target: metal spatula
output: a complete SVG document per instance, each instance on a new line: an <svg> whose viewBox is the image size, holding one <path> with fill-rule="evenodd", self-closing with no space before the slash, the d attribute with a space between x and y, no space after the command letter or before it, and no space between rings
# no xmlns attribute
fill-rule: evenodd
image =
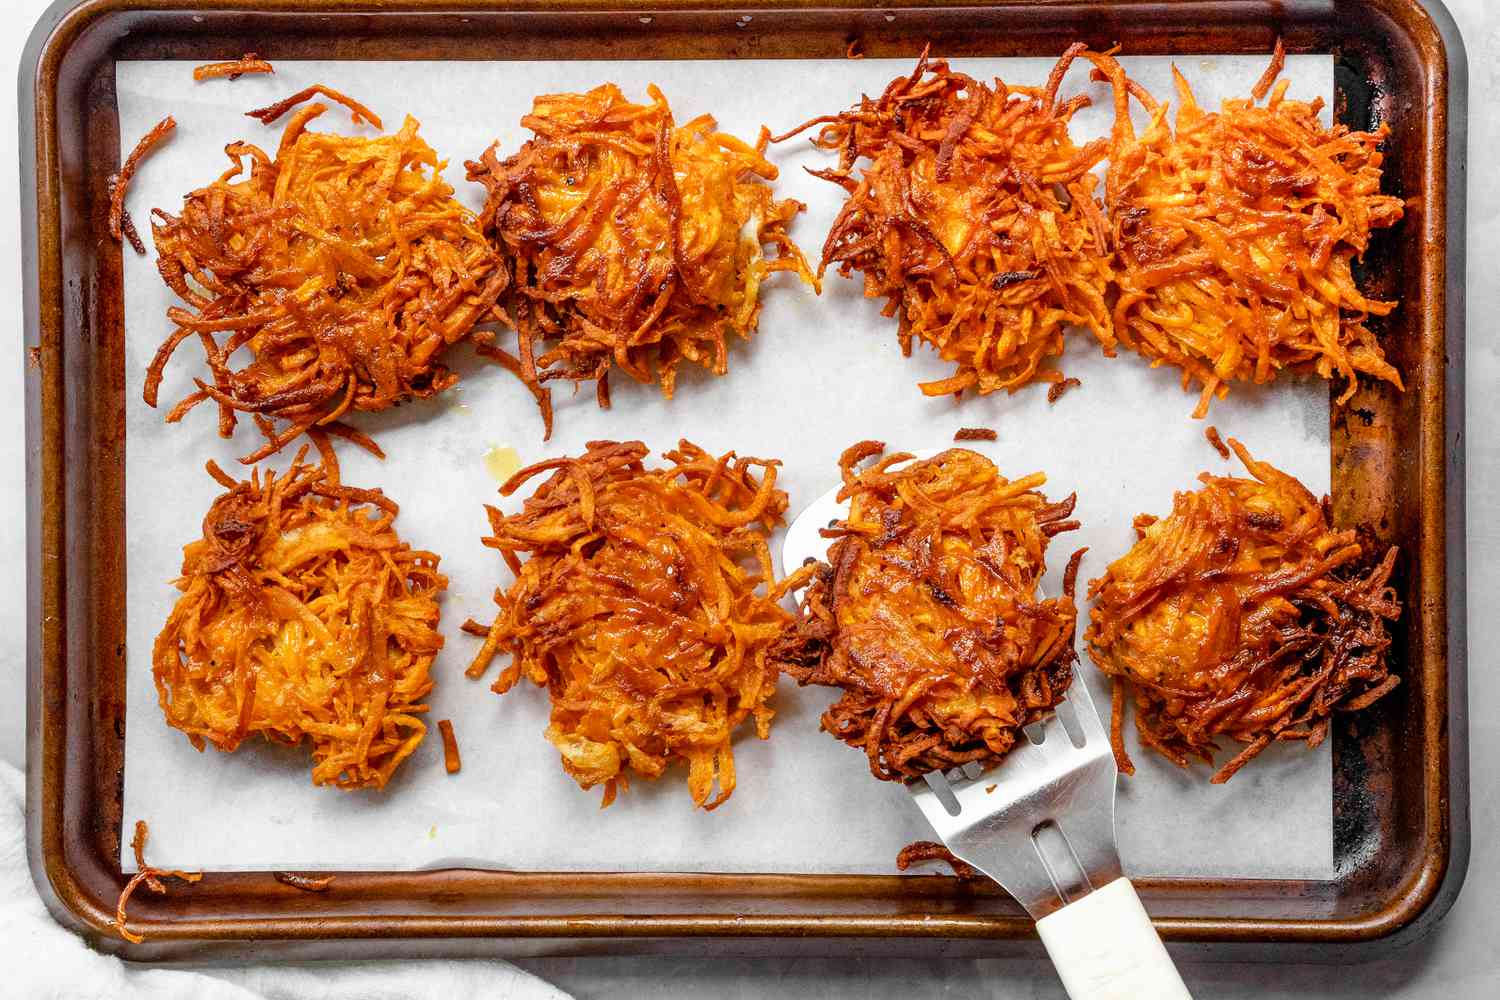
<svg viewBox="0 0 1500 1000"><path fill-rule="evenodd" d="M1054 716L1026 728L1026 736L1003 760L986 768L973 764L906 785L912 797L950 852L1001 884L1036 920L1038 932L1071 998L1082 1000L1192 1000L1129 880L1123 876L1114 836L1114 800L1117 771L1109 741L1084 683L1076 679ZM835 488L805 509L787 531L782 564L789 571L810 558L824 559L828 544L818 530L848 514Z"/></svg>

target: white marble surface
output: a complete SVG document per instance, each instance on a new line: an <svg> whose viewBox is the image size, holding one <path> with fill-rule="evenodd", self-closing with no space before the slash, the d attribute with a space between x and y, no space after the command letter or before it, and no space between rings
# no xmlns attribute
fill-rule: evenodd
<svg viewBox="0 0 1500 1000"><path fill-rule="evenodd" d="M1493 944L1495 922L1500 916L1500 850L1488 835L1500 822L1500 791L1483 764L1500 753L1500 729L1493 706L1500 702L1500 683L1488 652L1500 647L1500 618L1486 613L1485 598L1500 589L1500 428L1485 406L1500 380L1500 348L1491 331L1490 318L1500 313L1500 288L1485 268L1500 249L1500 177L1494 163L1500 151L1500 113L1483 97L1500 84L1500 7L1485 0L1449 0L1468 47L1471 76L1470 160L1477 167L1469 188L1470 325L1468 347L1468 435L1471 744L1476 776L1472 792L1473 853L1466 887L1449 917L1430 937L1395 954L1351 969L1340 966L1193 964L1184 973L1199 998L1287 998L1381 996L1434 1000L1492 997L1500 983L1500 953ZM583 997L651 996L660 1000L706 996L774 1000L812 996L874 1000L939 997L1050 998L1064 996L1049 967L1040 962L1012 960L766 960L591 958L528 961L525 966ZM23 552L24 520L21 418L24 337L19 327L20 279L15 102L4 99L0 105L0 301L8 310L0 335L0 549L0 666L0 758L20 763L24 747L24 566L10 554ZM0 9L12 27L0 43L0 80L12 80L27 26L45 9L49 0L0 0Z"/></svg>

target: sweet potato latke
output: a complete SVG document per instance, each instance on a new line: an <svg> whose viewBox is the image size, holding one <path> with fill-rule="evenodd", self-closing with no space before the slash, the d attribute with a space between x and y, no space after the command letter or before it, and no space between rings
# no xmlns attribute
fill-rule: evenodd
<svg viewBox="0 0 1500 1000"><path fill-rule="evenodd" d="M1248 99L1227 100L1218 113L1200 109L1185 78L1174 69L1179 106L1174 129L1167 125L1167 107L1127 80L1111 58L1093 57L1115 88L1116 117L1105 194L1116 253L1114 330L1123 344L1155 362L1181 367L1185 384L1202 386L1195 417L1206 415L1212 397L1225 395L1231 382L1270 383L1284 370L1301 368L1346 380L1340 403L1354 394L1359 374L1403 385L1364 319L1388 314L1397 303L1369 299L1357 288L1350 263L1365 252L1373 230L1394 225L1404 215L1401 199L1380 194L1382 153L1378 149L1390 128L1362 133L1320 123L1321 98L1309 103L1285 99L1288 80L1276 83L1284 53L1279 42L1272 62ZM1128 94L1134 94L1150 112L1150 125L1137 137L1128 115Z"/></svg>
<svg viewBox="0 0 1500 1000"><path fill-rule="evenodd" d="M481 218L510 265L516 279L505 300L518 335L519 357L495 350L494 356L522 378L537 398L550 436L551 412L546 382L555 379L596 380L600 406L608 406L607 373L615 366L642 383L659 382L664 396L672 397L679 366L688 361L721 376L728 371L728 336L748 337L758 324L760 283L774 271L793 270L816 289L818 284L786 229L803 205L794 200L774 201L769 183L778 172L763 156L766 132L754 147L718 131L715 120L705 114L678 128L665 98L655 86L648 88L651 104L631 104L615 84L605 84L587 93L540 96L521 124L536 134L514 156L500 161L493 146L467 169L489 192Z"/></svg>
<svg viewBox="0 0 1500 1000"><path fill-rule="evenodd" d="M1076 498L1050 504L1037 489L1046 481L1041 472L1008 482L986 457L958 448L893 469L912 457L904 453L888 455L861 473L855 467L885 449L880 442L862 442L845 451L840 461L850 516L822 533L835 540L802 597L799 614L775 649L776 665L801 682L841 687L844 692L822 717L823 729L866 753L874 776L897 781L967 763L994 760L1010 751L1019 728L1044 716L1062 697L1072 677L1076 613L1071 589L1081 550L1069 564L1063 597L1037 599L1050 537L1078 526L1070 517Z"/></svg>
<svg viewBox="0 0 1500 1000"><path fill-rule="evenodd" d="M779 142L821 123L815 145L840 153L838 167L813 173L842 187L849 195L825 242L819 274L835 263L842 275L863 272L866 296L886 298L885 315L897 315L901 349L909 355L914 337L957 366L954 376L920 386L927 395L1014 390L1030 382L1061 382L1062 374L1044 363L1063 352L1066 326L1087 326L1109 350L1114 340L1105 293L1110 274L1106 224L1094 194L1093 168L1103 160L1109 143L1101 139L1078 148L1069 137L1069 119L1088 99L1057 100L1057 89L1070 63L1086 49L1080 43L1066 51L1042 88L1011 86L997 79L991 87L923 55L911 76L895 79L877 99L866 98L846 112L813 120L774 140Z"/></svg>
<svg viewBox="0 0 1500 1000"><path fill-rule="evenodd" d="M203 538L185 546L179 599L155 644L153 658L159 700L169 725L182 730L198 750L208 741L229 753L253 733L291 744L311 740L314 784L380 788L425 736L423 697L433 688L428 669L442 644L437 598L447 585L434 553L412 550L393 530L398 507L379 492L340 485L336 474L304 461L305 447L282 476L255 470L248 481L236 482L210 461L209 473L226 488L204 518Z"/></svg>
<svg viewBox="0 0 1500 1000"><path fill-rule="evenodd" d="M503 695L524 675L549 690L553 708L546 736L560 751L564 768L584 789L603 783L605 807L627 781L626 770L655 779L676 759L688 762L688 788L696 805L710 810L726 800L736 786L731 734L749 717L761 739L768 736L777 671L767 652L792 617L777 604L783 593L807 579L804 571L776 583L766 539L787 508L787 495L775 487L777 462L728 454L716 458L686 440L664 455L670 465L650 470L643 464L649 450L640 442L591 442L584 456L543 461L518 472L500 488L508 496L539 474L551 472L514 516L488 507L493 534L484 543L500 551L517 578L508 591L496 590L499 615L489 627L470 621L464 630L487 637L468 674L478 678L502 649L513 657L493 687Z"/></svg>
<svg viewBox="0 0 1500 1000"><path fill-rule="evenodd" d="M1389 670L1387 622L1397 619L1402 608L1388 582L1398 552L1393 546L1375 563L1352 530L1334 531L1327 511L1298 480L1254 458L1232 437L1228 443L1254 479L1201 474L1202 489L1176 494L1172 515L1160 521L1145 514L1136 519L1138 543L1089 586L1094 606L1085 636L1093 662L1115 679L1113 738L1121 771L1134 773L1121 739L1126 689L1134 690L1140 741L1184 768L1194 756L1212 765L1221 735L1246 746L1211 779L1221 784L1275 739L1320 743L1326 735L1331 713L1365 708L1399 684Z"/></svg>
<svg viewBox="0 0 1500 1000"><path fill-rule="evenodd" d="M313 426L329 426L350 411L374 411L439 392L457 379L437 358L489 310L508 282L507 271L440 174L443 164L417 133L418 123L409 116L397 133L369 138L308 132L305 126L328 107L321 102L304 105L291 116L274 157L244 141L225 147L233 166L213 183L186 196L180 216L155 210L152 226L164 282L188 305L167 312L175 328L150 365L143 396L154 407L164 367L181 342L196 335L205 351L208 379L168 413L170 423L207 399L218 403L220 435L232 435L238 411L252 414L268 441L243 461L250 464L280 449ZM379 128L373 113L334 91L311 89L253 115L270 122L298 101L322 92ZM249 361L234 371L230 355L247 348Z"/></svg>

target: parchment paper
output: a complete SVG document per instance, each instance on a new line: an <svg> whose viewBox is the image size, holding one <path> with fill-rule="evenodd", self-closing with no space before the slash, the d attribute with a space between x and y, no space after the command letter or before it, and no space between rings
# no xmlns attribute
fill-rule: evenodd
<svg viewBox="0 0 1500 1000"><path fill-rule="evenodd" d="M613 378L614 409L597 411L591 392L556 391L557 431L544 448L534 402L517 379L459 347L448 356L464 381L440 398L360 420L390 456L382 463L349 446L340 449L346 483L381 487L403 507L396 527L415 546L440 552L450 582L441 625L449 643L435 663L429 737L385 790L348 793L310 785L308 752L248 740L237 753L197 752L162 720L151 675L150 647L178 593L169 585L218 488L201 469L210 456L227 469L260 442L247 420L233 442L219 440L209 406L170 428L161 419L202 368L196 344L185 343L167 373L156 412L140 401L145 366L169 328L164 312L174 301L147 258L125 252L127 425L128 715L124 820L148 819L153 864L203 869L404 869L466 864L508 869L799 872L891 872L898 849L931 833L901 787L871 779L862 755L818 731L817 720L833 693L783 682L770 741L746 734L735 743L739 787L713 814L693 810L680 767L658 782L638 781L607 811L565 775L543 734L549 703L528 684L501 698L463 671L478 644L457 628L468 615L489 621L493 588L511 579L497 555L477 543L487 524L480 504L498 499L483 457L494 446L514 446L524 463L578 451L591 438L640 438L657 450L686 435L708 448L781 458L794 513L834 482L836 455L852 441L875 437L899 449L943 446L959 426L995 426L1000 442L981 446L1012 477L1044 469L1053 498L1077 490L1084 529L1056 539L1047 591L1057 593L1061 568L1074 546L1089 545L1081 580L1093 577L1131 544L1134 514L1168 512L1173 491L1192 487L1200 470L1230 470L1202 439L1209 422L1322 493L1329 484L1328 389L1322 382L1235 389L1203 422L1188 419L1197 395L1180 390L1176 370L1152 370L1133 354L1106 361L1087 333L1074 334L1062 369L1084 383L1049 406L1042 388L956 403L923 398L915 384L951 371L923 348L903 360L893 326L854 282L830 274L820 299L783 274L766 286L759 334L732 349L728 378L685 371L670 405L652 388ZM149 208L180 209L182 196L225 169L224 144L241 137L273 151L280 132L242 115L316 81L364 100L394 129L411 112L465 203L478 207L481 189L464 181L462 164L497 138L508 153L529 137L518 125L534 95L616 82L638 101L651 81L664 88L679 122L710 111L726 130L752 141L763 121L778 131L882 89L909 61L745 61L734 62L278 63L276 75L194 85L187 62L121 62L116 73L124 149L170 111L179 129L136 176L128 203L146 238ZM1330 760L1327 749L1276 746L1224 786L1209 786L1206 769L1187 774L1136 747L1137 776L1121 780L1117 826L1126 869L1135 874L1329 878L1332 874ZM777 193L809 204L791 232L814 260L843 195L803 171L832 161L800 138L770 152L782 171ZM1260 57L1179 58L1205 107L1247 92L1267 61ZM1294 97L1332 96L1332 58L1291 56L1286 63ZM1089 88L1097 103L1076 118L1076 141L1108 132L1108 90L1078 65L1062 90ZM1052 59L958 60L969 74L1040 84ZM1125 58L1127 70L1162 99L1174 97L1166 58ZM453 719L465 766L456 777L444 773L435 720ZM1080 648L1082 674L1107 712L1108 694ZM313 127L349 132L348 116L334 108Z"/></svg>

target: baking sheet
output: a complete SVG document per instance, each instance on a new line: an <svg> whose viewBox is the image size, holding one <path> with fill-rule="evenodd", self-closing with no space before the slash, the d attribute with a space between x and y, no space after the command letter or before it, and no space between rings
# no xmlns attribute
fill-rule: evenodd
<svg viewBox="0 0 1500 1000"><path fill-rule="evenodd" d="M684 370L671 404L655 388L613 378L614 409L597 411L591 391L555 390L556 433L545 446L532 398L515 378L459 347L447 356L463 382L440 398L360 420L390 456L382 463L349 446L339 450L346 483L381 487L403 507L396 527L414 546L439 552L450 582L441 625L449 643L435 663L429 737L383 792L312 787L307 750L248 740L237 753L200 752L162 722L149 665L152 642L178 593L168 585L218 488L201 469L209 457L228 469L260 442L247 420L235 441L220 441L208 406L171 428L161 418L201 370L195 344L185 344L167 373L156 412L140 402L145 366L169 328L164 312L175 302L147 258L125 253L127 424L127 719L124 828L149 820L153 864L214 870L392 870L465 865L506 869L844 873L888 873L901 846L932 835L900 786L871 780L863 756L816 729L832 691L782 684L770 741L745 733L735 744L738 786L730 801L707 815L692 808L680 767L658 782L637 781L607 811L565 775L544 737L547 695L526 684L501 699L480 682L462 676L478 642L457 630L467 616L489 621L493 588L511 579L497 554L477 544L487 525L481 504L498 500L485 457L493 448L514 447L524 463L578 451L592 438L642 439L658 451L686 435L707 448L781 458L794 513L836 480L836 455L854 440L873 437L910 450L945 445L959 426L994 426L1001 440L977 445L1013 477L1044 469L1053 498L1077 491L1083 528L1055 540L1046 589L1055 594L1068 551L1089 545L1080 580L1092 578L1131 543L1136 512L1164 513L1202 469L1227 469L1201 435L1210 422L1322 493L1330 484L1328 390L1320 381L1236 390L1202 422L1188 419L1197 395L1181 392L1175 370L1153 370L1132 354L1107 361L1086 333L1074 334L1062 369L1084 383L1049 406L1044 388L962 402L922 397L914 383L950 374L950 367L923 350L903 360L893 327L855 281L829 275L820 299L783 274L764 287L759 334L732 348L728 378ZM482 191L464 181L462 164L496 139L507 152L529 137L518 125L534 95L616 82L636 100L651 81L664 88L679 122L709 111L730 132L752 140L763 122L776 132L880 90L911 62L879 60L694 62L278 63L276 76L193 84L187 62L121 62L116 73L123 153L169 110L179 129L134 178L128 203L144 232L150 206L177 210L183 194L222 172L224 143L241 137L273 150L281 128L262 126L242 114L317 81L343 89L373 107L393 130L407 111L417 117L463 201L478 208ZM1138 774L1121 782L1116 820L1124 867L1134 875L1330 878L1333 873L1330 748L1273 747L1225 786L1209 786L1205 768L1186 774L1132 744ZM791 232L812 258L842 202L840 190L805 173L832 160L800 138L770 151L782 171L777 191L809 205ZM1265 57L1178 57L1204 106L1250 90ZM1089 88L1097 103L1074 119L1076 142L1108 133L1109 95L1076 65L1062 92ZM1331 56L1288 57L1293 97L1332 96ZM1039 84L1053 59L956 60L968 74ZM1167 58L1124 58L1128 72L1163 99L1173 94ZM435 720L453 719L465 766L455 777L444 773ZM1108 693L1080 647L1081 673L1107 712ZM350 132L347 116L333 108L315 127Z"/></svg>

